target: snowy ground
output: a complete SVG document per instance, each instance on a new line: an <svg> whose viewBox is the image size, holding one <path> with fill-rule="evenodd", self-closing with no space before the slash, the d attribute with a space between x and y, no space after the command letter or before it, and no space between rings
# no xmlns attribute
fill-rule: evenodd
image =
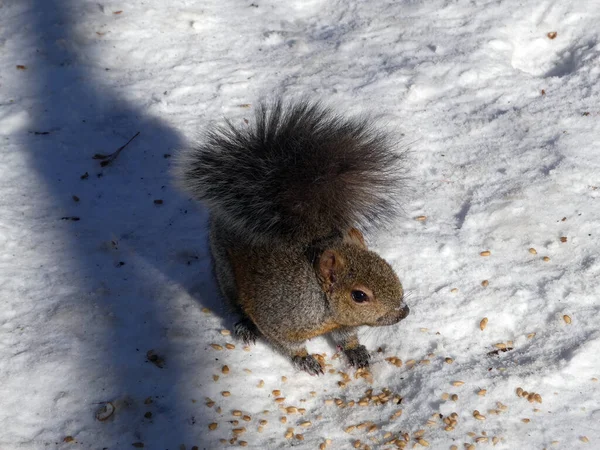
<svg viewBox="0 0 600 450"><path fill-rule="evenodd" d="M330 438L328 448L353 448L356 440L373 448L397 448L389 440L409 438L408 447L452 448L547 449L600 448L600 302L600 27L600 1L479 0L381 1L169 0L0 0L0 211L0 449L157 449L226 448L235 428L246 427L233 446L246 442L249 448L316 448ZM170 157L212 121L228 116L237 121L250 116L256 99L275 92L321 99L351 114L370 112L411 147L414 181L396 228L371 239L371 245L393 264L410 293L411 316L395 327L364 330L362 339L373 352L372 383L357 378L324 338L312 341L308 350L325 354L333 372L318 378L295 372L287 361L261 342L248 351L219 331L230 328L233 320L219 304L208 263L204 211L170 187ZM387 389L403 398L401 403L354 405L369 388L376 395ZM91 157L115 151L139 131L140 135L106 168ZM515 394L517 387L541 395L541 404ZM457 412L455 429L447 431L441 418ZM304 414L284 414L280 406L305 408ZM235 349L214 350L209 344L235 343ZM283 437L290 426L305 439ZM115 411L106 421L97 415L114 406ZM394 355L404 362L399 368L385 360ZM273 390L280 390L285 402L276 404ZM494 346L500 342L513 348L505 353ZM339 371L352 379L342 388ZM160 361L147 362L150 349ZM232 417L233 409L251 418ZM346 427L370 422L347 433Z"/></svg>

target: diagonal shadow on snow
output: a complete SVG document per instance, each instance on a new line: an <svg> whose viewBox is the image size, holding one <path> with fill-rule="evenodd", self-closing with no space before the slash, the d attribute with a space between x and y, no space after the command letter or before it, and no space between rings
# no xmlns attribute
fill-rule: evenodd
<svg viewBox="0 0 600 450"><path fill-rule="evenodd" d="M47 356L71 367L69 379L51 382L44 388L57 391L48 414L58 420L58 429L47 429L31 441L41 447L70 434L86 448L129 448L134 442L145 442L151 448L175 448L202 444L204 404L191 402L204 394L203 372L211 370L195 352L194 363L187 363L188 356L195 351L191 311L200 310L196 301L179 286L192 286L194 291L207 299L215 299L202 216L169 186L169 153L183 145L181 138L166 122L150 116L102 82L110 73L110 67L100 67L102 56L95 53L90 36L82 36L76 25L81 8L76 1L31 0L28 21L31 25L29 39L35 39L37 66L31 68L25 89L37 97L26 140L31 167L50 198L38 228L58 234L68 254L57 254L50 283L66 283L70 295L36 300L46 304L44 322L59 335L66 352ZM129 140L138 130L141 134L128 145L113 163L103 168L92 156L97 153L109 154ZM117 407L108 421L97 421L94 414L107 401ZM149 349L166 362L161 369L147 360Z"/></svg>

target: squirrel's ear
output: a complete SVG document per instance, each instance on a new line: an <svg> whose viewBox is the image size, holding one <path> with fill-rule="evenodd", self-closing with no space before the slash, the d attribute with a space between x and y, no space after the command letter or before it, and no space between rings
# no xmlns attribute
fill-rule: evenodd
<svg viewBox="0 0 600 450"><path fill-rule="evenodd" d="M327 286L334 284L337 279L337 274L344 265L342 257L337 251L330 249L323 251L319 260L318 271L321 279L325 284Z"/></svg>
<svg viewBox="0 0 600 450"><path fill-rule="evenodd" d="M355 228L351 228L344 237L344 242L356 245L365 250L367 250L367 248L363 235L359 230Z"/></svg>

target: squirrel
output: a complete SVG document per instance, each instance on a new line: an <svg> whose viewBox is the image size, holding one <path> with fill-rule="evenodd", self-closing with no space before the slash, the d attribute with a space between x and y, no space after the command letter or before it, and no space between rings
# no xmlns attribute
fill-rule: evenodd
<svg viewBox="0 0 600 450"><path fill-rule="evenodd" d="M176 171L178 184L210 211L209 237L214 271L222 294L240 316L233 333L247 344L262 336L278 350L289 357L296 368L314 375L323 374L319 361L307 352L304 342L316 336L329 334L354 368L368 367L370 354L357 338L357 327L393 325L406 317L410 311L403 301L403 287L392 267L382 258L368 249L360 229L369 230L389 222L398 210L405 170L405 154L395 150L388 134L375 128L369 118L350 119L342 117L320 103L307 100L287 102L280 99L257 106L254 121L238 128L229 121L207 132L203 143L180 153Z"/></svg>

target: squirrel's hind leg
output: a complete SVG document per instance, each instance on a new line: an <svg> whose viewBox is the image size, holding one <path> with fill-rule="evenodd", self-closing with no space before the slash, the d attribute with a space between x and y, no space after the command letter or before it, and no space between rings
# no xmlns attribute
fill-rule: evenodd
<svg viewBox="0 0 600 450"><path fill-rule="evenodd" d="M359 368L369 367L369 363L370 355L365 346L360 343L356 332L356 328L342 327L331 332L331 336L337 345L341 348L348 359L349 363L354 367Z"/></svg>
<svg viewBox="0 0 600 450"><path fill-rule="evenodd" d="M258 329L254 323L251 319L244 315L243 315L241 320L234 324L234 333L236 337L242 340L245 344L254 343L260 337L260 333Z"/></svg>

